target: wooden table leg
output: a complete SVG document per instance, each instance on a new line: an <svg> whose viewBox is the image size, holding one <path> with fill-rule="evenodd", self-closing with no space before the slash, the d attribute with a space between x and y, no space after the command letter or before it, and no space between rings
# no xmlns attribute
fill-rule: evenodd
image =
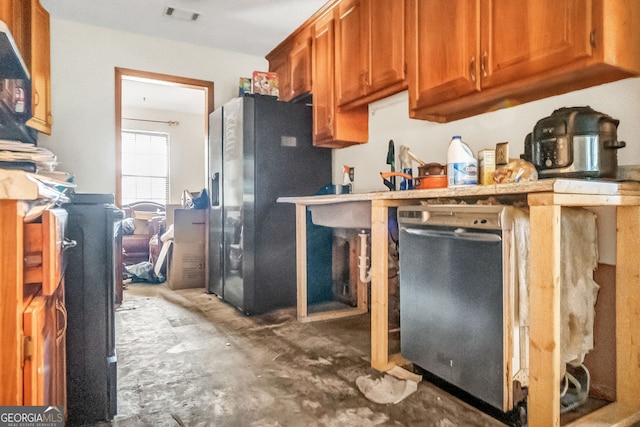
<svg viewBox="0 0 640 427"><path fill-rule="evenodd" d="M528 408L528 424L533 427L554 427L560 425L560 281L561 265L560 261L561 223L561 207L556 205L530 207L530 227L531 231L530 252L530 311L530 366Z"/></svg>
<svg viewBox="0 0 640 427"><path fill-rule="evenodd" d="M307 254L306 235L307 231L306 226L306 215L307 209L306 205L296 204L296 249L297 293L297 316L298 320L304 320L307 316Z"/></svg>
<svg viewBox="0 0 640 427"><path fill-rule="evenodd" d="M380 371L385 371L389 368L388 341L388 217L388 206L382 202L372 201L371 246L371 271L372 275L371 286L371 366Z"/></svg>
<svg viewBox="0 0 640 427"><path fill-rule="evenodd" d="M640 412L640 264L637 259L640 249L640 237L637 233L640 228L640 206L621 206L617 208L616 287L616 322L617 402L624 406L628 406Z"/></svg>

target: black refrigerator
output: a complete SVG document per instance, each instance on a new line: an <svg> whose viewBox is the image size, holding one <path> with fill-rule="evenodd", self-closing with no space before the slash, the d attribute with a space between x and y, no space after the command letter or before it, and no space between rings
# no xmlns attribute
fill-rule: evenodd
<svg viewBox="0 0 640 427"><path fill-rule="evenodd" d="M310 105L278 101L275 97L260 95L247 95L231 100L210 115L209 157L208 168L211 205L210 209L208 247L208 290L248 315L264 313L277 308L296 306L296 244L295 205L288 203L276 203L277 198L284 196L310 196L331 181L331 150L312 146L312 113Z"/></svg>

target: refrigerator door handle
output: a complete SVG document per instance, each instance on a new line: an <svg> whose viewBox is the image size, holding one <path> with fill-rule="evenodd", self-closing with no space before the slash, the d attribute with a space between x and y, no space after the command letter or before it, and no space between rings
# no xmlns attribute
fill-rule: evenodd
<svg viewBox="0 0 640 427"><path fill-rule="evenodd" d="M220 182L220 173L216 172L212 174L211 179L211 206L218 206L220 205L219 196L220 190L219 186Z"/></svg>

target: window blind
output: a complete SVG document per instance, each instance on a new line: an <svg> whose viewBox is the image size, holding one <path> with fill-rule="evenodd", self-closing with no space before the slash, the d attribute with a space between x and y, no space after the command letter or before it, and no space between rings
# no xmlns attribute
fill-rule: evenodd
<svg viewBox="0 0 640 427"><path fill-rule="evenodd" d="M138 201L151 201L167 205L169 198L169 133L132 131L122 131L121 153L122 163L121 167L122 175L122 203L126 204Z"/></svg>

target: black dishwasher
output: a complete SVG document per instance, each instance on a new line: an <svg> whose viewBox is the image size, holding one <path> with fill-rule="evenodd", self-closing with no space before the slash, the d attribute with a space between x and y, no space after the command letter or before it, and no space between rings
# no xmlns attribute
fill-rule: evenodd
<svg viewBox="0 0 640 427"><path fill-rule="evenodd" d="M512 408L510 345L509 330L512 304L505 304L510 298L510 232L512 221L510 207L494 205L423 205L398 208L400 264L400 294L401 354L424 370L504 412Z"/></svg>

